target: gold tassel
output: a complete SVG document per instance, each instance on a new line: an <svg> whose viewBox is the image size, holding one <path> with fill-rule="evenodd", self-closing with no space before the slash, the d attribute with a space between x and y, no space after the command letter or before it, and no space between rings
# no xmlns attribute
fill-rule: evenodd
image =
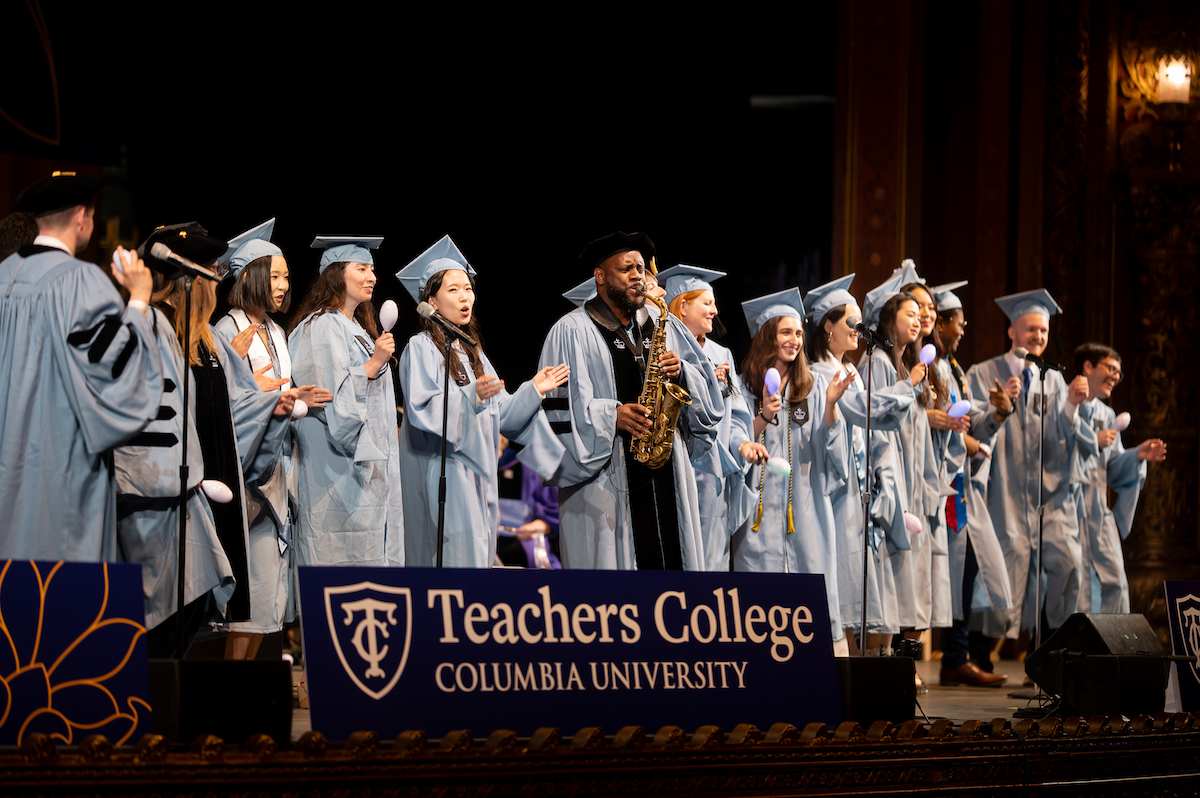
<svg viewBox="0 0 1200 798"><path fill-rule="evenodd" d="M795 529L793 519L793 515L792 506L789 502L787 515L788 521L788 535L794 533Z"/></svg>
<svg viewBox="0 0 1200 798"><path fill-rule="evenodd" d="M751 528L753 531L757 532L762 518L762 505L761 500L758 505L756 519L754 523Z"/></svg>

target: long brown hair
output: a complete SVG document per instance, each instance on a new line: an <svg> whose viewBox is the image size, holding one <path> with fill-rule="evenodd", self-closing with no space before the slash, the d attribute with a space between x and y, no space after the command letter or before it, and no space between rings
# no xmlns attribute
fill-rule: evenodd
<svg viewBox="0 0 1200 798"><path fill-rule="evenodd" d="M906 301L920 305L910 293L903 292L890 297L881 310L878 324L876 328L882 335L890 340L895 341L897 336L896 327L896 318L901 307ZM919 351L922 343L919 338L904 347L894 346L891 352L890 359L897 372L897 380L908 379L911 370L919 361ZM926 390L919 393L918 402L922 407L929 408L935 404L930 391ZM927 369L928 376L934 369Z"/></svg>
<svg viewBox="0 0 1200 798"><path fill-rule="evenodd" d="M344 273L347 262L338 262L329 265L317 278L300 304L288 327L289 334L302 320L313 314L320 315L331 311L340 312L346 297L345 279ZM358 304L353 318L370 336L373 341L380 336L376 311L372 302L368 301Z"/></svg>
<svg viewBox="0 0 1200 798"><path fill-rule="evenodd" d="M757 398L761 397L766 373L773 365L778 354L777 335L780 317L775 317L766 322L752 340L749 351L742 364L741 370L744 384L749 392ZM795 404L806 398L812 389L813 379L808 367L808 363L803 346L798 350L796 359L791 363L784 377L789 385L788 404Z"/></svg>
<svg viewBox="0 0 1200 798"><path fill-rule="evenodd" d="M197 279L192 283L191 300L190 341L187 346L189 365L201 365L200 351L202 343L206 351L221 357L209 324L209 319L216 306L216 285L207 279ZM152 303L157 305L168 304L173 308L173 323L177 339L184 347L186 290L184 276L173 280L165 281L156 280L156 286L161 285L152 296Z"/></svg>
<svg viewBox="0 0 1200 798"><path fill-rule="evenodd" d="M949 396L949 392L939 376L937 369L931 365L927 370L927 379L935 392L937 400L931 402L934 407L944 398ZM906 292L914 298L920 307L921 303L913 293L913 289L921 289L933 302L933 295L926 285L918 283L913 283L902 287L901 291ZM936 303L935 305L935 318L934 329L924 342L933 343L936 330ZM922 398L922 405L929 407L925 403L923 391ZM919 347L918 349L918 360L919 358Z"/></svg>
<svg viewBox="0 0 1200 798"><path fill-rule="evenodd" d="M478 318L473 305L471 318L466 329L466 334L477 342L478 348L467 348L460 339L459 345L463 347L476 379L483 377L484 371L481 354L483 343L478 322ZM429 319L420 316L421 329L434 341L440 352L444 352L446 343L444 332L438 324ZM431 276L420 292L421 301L426 302L440 290L446 274L450 270L443 270ZM456 357L450 364L455 379L465 385L467 375L460 373L461 365ZM466 273L473 293L475 290L475 281L473 276Z"/></svg>

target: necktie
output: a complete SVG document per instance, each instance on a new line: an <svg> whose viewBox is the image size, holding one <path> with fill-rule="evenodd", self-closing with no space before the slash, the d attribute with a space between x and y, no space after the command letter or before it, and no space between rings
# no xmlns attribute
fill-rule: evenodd
<svg viewBox="0 0 1200 798"><path fill-rule="evenodd" d="M1031 382L1032 374L1031 369L1025 367L1022 371L1022 399L1024 404L1028 404L1029 391Z"/></svg>

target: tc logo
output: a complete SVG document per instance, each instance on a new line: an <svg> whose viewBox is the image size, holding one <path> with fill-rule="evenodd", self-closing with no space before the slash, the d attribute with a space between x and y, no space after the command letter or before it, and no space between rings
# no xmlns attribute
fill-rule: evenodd
<svg viewBox="0 0 1200 798"><path fill-rule="evenodd" d="M405 667L411 641L412 611L410 589L363 582L358 584L324 588L326 614L332 640L341 664L353 682L366 694L377 700L383 698L396 684Z"/></svg>

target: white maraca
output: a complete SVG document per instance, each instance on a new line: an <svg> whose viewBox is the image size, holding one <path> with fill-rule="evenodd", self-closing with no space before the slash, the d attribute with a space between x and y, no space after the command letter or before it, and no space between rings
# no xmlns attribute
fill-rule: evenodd
<svg viewBox="0 0 1200 798"><path fill-rule="evenodd" d="M379 314L380 323L385 332L390 332L398 318L398 308L396 304L393 300L389 299L382 304Z"/></svg>

